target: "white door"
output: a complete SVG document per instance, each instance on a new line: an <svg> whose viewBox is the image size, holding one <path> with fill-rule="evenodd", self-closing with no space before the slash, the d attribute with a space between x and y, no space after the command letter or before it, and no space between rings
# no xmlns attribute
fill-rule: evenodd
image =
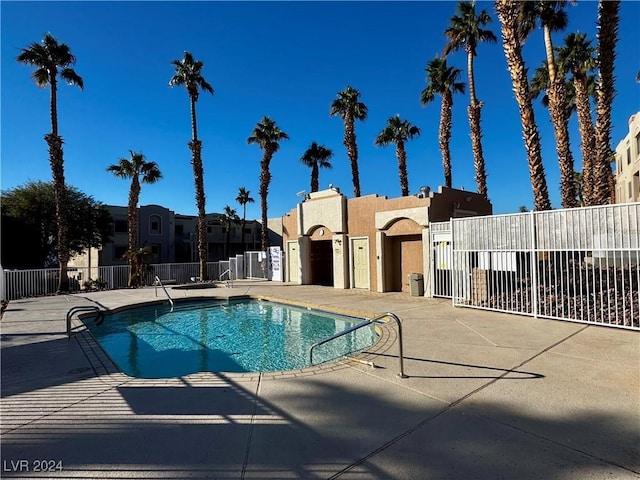
<svg viewBox="0 0 640 480"><path fill-rule="evenodd" d="M369 289L369 257L368 238L363 238L361 239L352 239L353 265L352 272L353 270L353 288Z"/></svg>
<svg viewBox="0 0 640 480"><path fill-rule="evenodd" d="M288 278L289 282L300 283L299 272L299 247L297 241L287 242L287 256L288 274Z"/></svg>

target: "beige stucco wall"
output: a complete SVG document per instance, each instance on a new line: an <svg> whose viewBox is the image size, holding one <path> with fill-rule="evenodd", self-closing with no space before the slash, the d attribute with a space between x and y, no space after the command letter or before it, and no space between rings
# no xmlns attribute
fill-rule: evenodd
<svg viewBox="0 0 640 480"><path fill-rule="evenodd" d="M333 232L342 233L346 231L346 197L334 191L330 191L330 194L317 197L313 196L301 203L298 209L298 218L299 232L304 235L310 235L318 226L323 226L329 229Z"/></svg>
<svg viewBox="0 0 640 480"><path fill-rule="evenodd" d="M453 217L459 216L491 214L491 204L477 193L440 187L437 192L432 192L426 197L407 196L390 199L374 195L348 199L334 191L319 192L312 198L307 198L283 218L283 232L285 241L303 237L307 242L332 239L334 284L335 288L349 288L350 283L349 238L368 237L369 257L369 285L372 290L387 291L394 289L408 290L407 274L415 272L428 276L430 248L428 224L434 221L446 221ZM309 263L304 259L305 249L301 244L300 256L302 283L308 282L311 277L305 270L309 268ZM397 266L394 261L401 262Z"/></svg>

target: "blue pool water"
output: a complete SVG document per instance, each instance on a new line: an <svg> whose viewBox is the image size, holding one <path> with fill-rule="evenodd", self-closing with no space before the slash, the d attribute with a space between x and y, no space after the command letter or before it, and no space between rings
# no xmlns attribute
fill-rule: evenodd
<svg viewBox="0 0 640 480"><path fill-rule="evenodd" d="M362 319L309 310L278 303L253 300L244 300L230 303L193 302L177 304L173 312L165 305L144 306L109 314L98 327L90 321L86 323L100 345L123 372L133 377L148 378L172 378L202 371L217 372L265 372L305 368L309 366L309 348L316 342L348 328ZM325 362L367 348L377 341L378 337L372 324L314 349L314 364Z"/></svg>

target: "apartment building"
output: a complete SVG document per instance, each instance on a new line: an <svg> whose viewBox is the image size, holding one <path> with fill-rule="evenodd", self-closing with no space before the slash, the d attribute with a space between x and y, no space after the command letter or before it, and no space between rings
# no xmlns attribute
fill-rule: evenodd
<svg viewBox="0 0 640 480"><path fill-rule="evenodd" d="M616 165L615 172L615 195L616 203L623 203L636 202L640 201L640 111L628 118L629 132L625 137L618 145L615 150L615 161Z"/></svg>
<svg viewBox="0 0 640 480"><path fill-rule="evenodd" d="M171 210L159 205L146 205L138 207L138 246L149 247L153 255L149 263L178 263L198 261L197 242L197 216L178 214ZM212 213L206 215L207 231L208 261L217 261L226 259L247 250L259 249L261 226L259 222L248 219L242 233L241 220L232 225L229 234L229 244L227 249L227 235L226 228L219 213ZM128 247L127 206L106 206L114 219L114 231L111 241L103 245L98 254L99 266L127 264L123 256Z"/></svg>

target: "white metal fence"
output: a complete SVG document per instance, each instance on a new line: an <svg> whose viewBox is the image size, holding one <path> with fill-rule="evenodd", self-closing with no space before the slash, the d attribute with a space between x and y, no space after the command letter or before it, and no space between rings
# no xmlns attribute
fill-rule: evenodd
<svg viewBox="0 0 640 480"><path fill-rule="evenodd" d="M16 270L5 270L1 271L2 281L0 292L3 300L12 300L29 297L55 294L58 286L58 267L48 269ZM129 265L117 265L119 266L85 267L68 267L70 291L74 292L91 289L118 289L127 287L129 278ZM143 278L146 285L152 285L155 275L165 282L169 281L181 284L189 283L199 279L200 272L198 263L168 263L164 264L151 264L149 270ZM231 261L207 262L207 272L209 280L218 280L221 274L230 268ZM243 278L243 272L233 271L233 278ZM243 262L233 262L237 268L241 268Z"/></svg>
<svg viewBox="0 0 640 480"><path fill-rule="evenodd" d="M640 203L635 203L495 216L455 219L451 221L453 253L453 263L451 272L453 304L457 305L631 329L640 329L640 304L639 295L640 273Z"/></svg>
<svg viewBox="0 0 640 480"><path fill-rule="evenodd" d="M452 267L452 245L451 222L430 223L431 255L431 270L430 293L432 297L441 297L452 298L452 291L451 287L452 283L451 273Z"/></svg>
<svg viewBox="0 0 640 480"><path fill-rule="evenodd" d="M268 274L266 253L261 251L251 251L245 253L244 261L245 265L245 277L251 279L266 279Z"/></svg>

